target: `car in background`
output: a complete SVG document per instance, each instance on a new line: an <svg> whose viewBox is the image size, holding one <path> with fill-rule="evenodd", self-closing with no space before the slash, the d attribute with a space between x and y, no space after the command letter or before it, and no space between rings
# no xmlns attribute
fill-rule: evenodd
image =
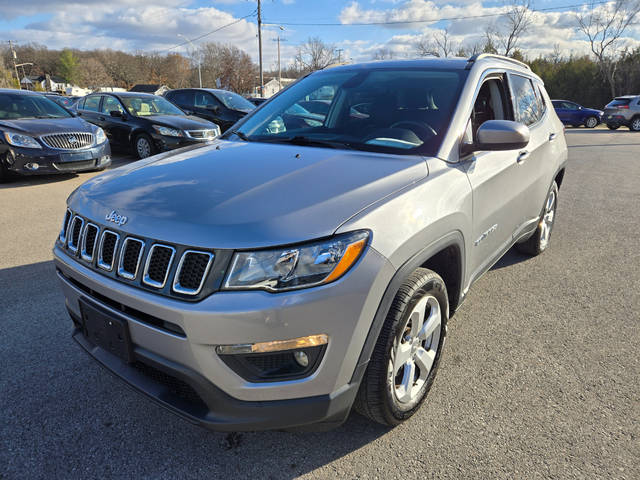
<svg viewBox="0 0 640 480"><path fill-rule="evenodd" d="M254 104L255 106L259 106L260 105L268 100L267 98L259 97L247 97L247 100Z"/></svg>
<svg viewBox="0 0 640 480"><path fill-rule="evenodd" d="M566 125L570 125L576 127L583 125L588 128L594 128L602 122L603 111L584 107L574 102L566 100L552 100L553 106L560 120Z"/></svg>
<svg viewBox="0 0 640 480"><path fill-rule="evenodd" d="M605 106L604 115L604 120L609 129L614 130L622 126L626 126L633 131L640 131L640 95L628 95L614 98L610 103Z"/></svg>
<svg viewBox="0 0 640 480"><path fill-rule="evenodd" d="M56 103L61 106L68 109L72 107L75 101L78 97L68 97L60 95L56 93L44 93L43 95Z"/></svg>
<svg viewBox="0 0 640 480"><path fill-rule="evenodd" d="M36 174L65 173L105 169L111 162L111 150L104 131L99 127L90 124L59 105L46 96L32 92L12 89L0 89L0 181L7 180L10 173L27 175Z"/></svg>
<svg viewBox="0 0 640 480"><path fill-rule="evenodd" d="M186 112L216 123L218 124L223 132L227 130L234 124L255 108L255 105L243 97L233 92L216 89L194 88L172 90L165 93L165 97Z"/></svg>
<svg viewBox="0 0 640 480"><path fill-rule="evenodd" d="M220 128L216 124L198 117L189 115L161 96L134 92L120 92L116 93L101 93L91 94L79 100L75 106L76 113L88 121L103 128L113 146L131 150L141 159L161 152L190 145L208 142L220 135Z"/></svg>

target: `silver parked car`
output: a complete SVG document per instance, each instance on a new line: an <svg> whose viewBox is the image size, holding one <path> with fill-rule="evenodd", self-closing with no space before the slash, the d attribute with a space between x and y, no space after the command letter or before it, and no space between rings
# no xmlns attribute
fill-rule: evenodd
<svg viewBox="0 0 640 480"><path fill-rule="evenodd" d="M629 95L625 96L617 97L605 106L603 117L602 117L608 128L614 130L622 126L626 126L633 131L640 131L640 95Z"/></svg>
<svg viewBox="0 0 640 480"><path fill-rule="evenodd" d="M466 59L435 59L383 62L335 67L312 74L281 92L210 145L157 155L91 179L72 194L54 250L55 264L75 329L72 337L98 362L155 401L195 423L214 429L234 431L294 427L311 424L325 428L343 423L352 408L378 422L393 426L411 417L425 400L441 360L447 321L463 301L471 285L513 246L534 256L548 248L567 156L563 127L540 80L526 65L507 58L485 54ZM321 91L330 105L323 115L294 107Z"/></svg>

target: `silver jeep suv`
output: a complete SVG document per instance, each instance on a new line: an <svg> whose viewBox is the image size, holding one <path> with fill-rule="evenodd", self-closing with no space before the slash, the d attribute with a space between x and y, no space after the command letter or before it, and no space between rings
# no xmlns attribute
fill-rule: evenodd
<svg viewBox="0 0 640 480"><path fill-rule="evenodd" d="M73 338L99 363L157 402L190 421L216 430L248 430L301 427L327 428L344 422L352 408L381 424L395 425L411 417L424 401L441 360L447 321L460 305L470 286L515 244L519 250L535 256L548 247L567 156L563 127L539 78L520 62L490 54L464 59L396 61L334 67L308 75L242 119L221 138L209 144L158 155L93 178L72 193L53 255L74 327ZM308 102L327 104L326 115L307 111Z"/></svg>
<svg viewBox="0 0 640 480"><path fill-rule="evenodd" d="M614 130L622 126L626 126L633 131L640 131L640 95L628 95L615 98L608 104L604 108L603 119L609 129Z"/></svg>

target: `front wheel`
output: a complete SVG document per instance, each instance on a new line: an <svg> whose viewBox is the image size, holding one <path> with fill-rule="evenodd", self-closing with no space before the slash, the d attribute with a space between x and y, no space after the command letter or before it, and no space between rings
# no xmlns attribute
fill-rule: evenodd
<svg viewBox="0 0 640 480"><path fill-rule="evenodd" d="M633 118L629 126L629 129L632 131L636 131L634 132L640 131L640 117L636 117L634 118Z"/></svg>
<svg viewBox="0 0 640 480"><path fill-rule="evenodd" d="M360 387L354 406L357 412L376 422L389 426L395 426L411 417L418 409L424 400L434 380L440 360L446 334L446 325L448 314L448 299L445 283L439 275L429 269L417 268L406 280L398 290L381 331Z"/></svg>
<svg viewBox="0 0 640 480"><path fill-rule="evenodd" d="M138 158L142 159L150 156L154 154L155 150L151 138L147 135L143 133L136 136L134 143L134 148Z"/></svg>
<svg viewBox="0 0 640 480"><path fill-rule="evenodd" d="M590 116L585 120L584 124L586 128L595 128L598 124L598 119L594 116Z"/></svg>
<svg viewBox="0 0 640 480"><path fill-rule="evenodd" d="M547 249L554 224L557 205L558 191L557 183L554 181L552 186L549 192L543 208L537 228L533 235L527 240L521 243L516 244L516 248L521 252L534 256L538 255Z"/></svg>

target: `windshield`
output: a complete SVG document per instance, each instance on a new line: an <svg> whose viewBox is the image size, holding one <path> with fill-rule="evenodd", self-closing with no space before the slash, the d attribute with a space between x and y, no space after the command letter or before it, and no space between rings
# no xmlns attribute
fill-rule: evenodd
<svg viewBox="0 0 640 480"><path fill-rule="evenodd" d="M255 109L255 105L247 100L243 97L235 93L226 91L216 91L214 94L218 100L219 100L223 103L225 107L234 110L247 111Z"/></svg>
<svg viewBox="0 0 640 480"><path fill-rule="evenodd" d="M143 116L166 115L185 115L184 112L162 97L156 96L142 96L138 97L130 96L122 96L120 99L131 115L142 117Z"/></svg>
<svg viewBox="0 0 640 480"><path fill-rule="evenodd" d="M434 155L439 147L468 72L464 70L441 70L372 68L368 69L341 69L318 72L291 86L257 111L247 116L238 128L224 137L229 138L236 131L238 137L246 141L291 143L314 146L380 151L404 154L419 154Z"/></svg>
<svg viewBox="0 0 640 480"><path fill-rule="evenodd" d="M72 116L68 111L51 100L44 96L6 93L0 93L0 119L6 119L49 118L67 118Z"/></svg>

